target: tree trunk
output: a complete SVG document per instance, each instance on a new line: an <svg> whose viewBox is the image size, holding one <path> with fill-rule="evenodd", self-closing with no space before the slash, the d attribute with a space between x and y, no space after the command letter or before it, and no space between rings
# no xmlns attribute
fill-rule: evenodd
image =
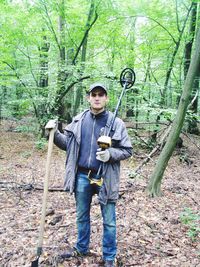
<svg viewBox="0 0 200 267"><path fill-rule="evenodd" d="M47 38L44 34L43 39L43 43L41 47L39 47L40 57L40 72L39 83L39 87L44 88L48 86L48 53L50 45L48 41L47 42ZM41 94L43 95L43 91Z"/></svg>
<svg viewBox="0 0 200 267"><path fill-rule="evenodd" d="M172 128L168 137L165 145L159 157L156 165L150 179L148 187L148 191L151 196L156 196L160 195L161 182L163 177L164 172L168 164L168 162L173 152L181 131L186 113L192 88L196 73L197 73L200 62L200 29L199 27L196 39L196 47L189 68L184 85L182 94L177 112L176 116L173 123Z"/></svg>
<svg viewBox="0 0 200 267"><path fill-rule="evenodd" d="M198 126L197 120L198 108L198 99L199 99L198 95L200 80L200 66L199 64L198 71L198 72L195 78L195 80L193 86L193 90L191 99L192 101L190 105L189 109L192 113L192 115L194 114L191 119L189 119L187 131L191 134L194 134L199 135L200 133Z"/></svg>
<svg viewBox="0 0 200 267"><path fill-rule="evenodd" d="M64 116L64 111L66 111L64 107L65 106L64 99L65 96L69 91L72 87L73 83L75 85L78 81L80 82L88 77L83 77L83 72L81 69L80 76L75 83L73 82L66 88L65 82L69 75L69 73L67 73L66 67L64 37L65 39L64 28L65 23L64 14L64 0L61 0L61 6L60 10L61 10L59 18L60 39L59 43L60 57L60 61L58 74L57 87L58 87L57 94L55 98L55 105L53 109L52 108L52 113L53 113L58 116L60 122L64 119L65 115ZM84 54L84 49L86 50L87 39L88 37L89 32L96 21L98 17L95 11L94 4L94 0L92 0L87 22L86 25L86 29L83 37L80 43L80 44L74 53L74 55L73 59L71 63L72 65L76 65L77 60L80 53L81 51L82 53L82 58ZM91 22L91 17L95 12L95 16ZM60 130L61 130L62 126L61 123L58 125ZM78 105L78 100L77 102L77 107Z"/></svg>
<svg viewBox="0 0 200 267"><path fill-rule="evenodd" d="M183 26L180 32L180 34L178 40L175 45L174 51L172 55L168 70L167 70L165 82L164 87L162 94L161 101L161 105L166 104L166 97L168 85L170 79L174 64L177 52L178 52L181 42L182 38L186 25L189 15L190 12L192 8L194 3L193 2L188 10L188 11L187 15L183 24Z"/></svg>
<svg viewBox="0 0 200 267"><path fill-rule="evenodd" d="M91 4L90 7L86 24L86 34L84 39L83 40L81 50L81 64L80 77L82 77L85 69L85 65L87 48L88 37L89 33L88 29L90 28L91 24L92 17L94 16L95 10L95 1L93 0L91 0ZM73 110L73 116L77 113L77 109L78 109L80 104L83 97L83 91L82 84L81 82L78 86L76 93L75 102Z"/></svg>
<svg viewBox="0 0 200 267"><path fill-rule="evenodd" d="M185 48L185 54L184 73L185 78L186 76L188 71L191 58L192 50L192 46L194 39L196 29L197 23L196 25L197 17L197 3L194 3L191 14L191 19L190 23L189 32L190 40L186 43ZM198 113L198 94L199 86L200 70L198 70L198 72L194 82L193 89L191 97L191 100L193 100L189 108L190 111L195 115ZM192 116L188 121L187 131L192 134L199 134L199 133L196 116Z"/></svg>
<svg viewBox="0 0 200 267"><path fill-rule="evenodd" d="M49 79L48 72L48 54L50 46L49 41L48 43L46 35L43 35L43 42L41 46L37 48L39 49L40 62L40 69L39 80L38 84L39 94L44 97L47 97L48 93L47 89L48 85L48 77ZM47 108L46 102L42 101L42 102L36 105L37 107L38 112L37 113L38 117L37 118L40 126L41 132L41 134L42 138L45 134L45 122L43 118L46 112Z"/></svg>
<svg viewBox="0 0 200 267"><path fill-rule="evenodd" d="M57 95L58 95L65 90L66 73L65 64L66 63L65 60L65 0L60 0L59 17L59 24L58 22L59 30L59 59L58 68L57 87ZM62 98L60 101L56 101L56 107L55 107L57 112L59 124L58 122L58 128L62 133L62 123L64 120L64 113L65 109L64 108L64 103Z"/></svg>
<svg viewBox="0 0 200 267"><path fill-rule="evenodd" d="M186 78L187 73L189 68L190 62L191 61L192 47L194 39L196 26L197 12L197 3L194 3L193 6L191 13L191 19L189 27L189 32L188 34L190 39L189 40L186 44L185 47L185 51L184 72L184 77Z"/></svg>

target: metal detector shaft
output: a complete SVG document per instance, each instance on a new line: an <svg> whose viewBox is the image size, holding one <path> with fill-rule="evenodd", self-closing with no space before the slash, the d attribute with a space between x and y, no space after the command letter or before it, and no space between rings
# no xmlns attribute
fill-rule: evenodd
<svg viewBox="0 0 200 267"><path fill-rule="evenodd" d="M120 83L123 88L120 96L116 107L115 109L113 118L108 131L107 135L109 136L113 126L118 113L119 108L121 104L121 101L126 89L128 88L128 89L132 87L135 81L135 73L132 69L128 68L126 68L121 72L120 79Z"/></svg>
<svg viewBox="0 0 200 267"><path fill-rule="evenodd" d="M113 117L108 130L107 135L108 136L110 136L111 131L113 127L114 123L118 113L119 108L121 104L122 98L124 94L126 89L132 87L135 81L135 73L132 69L128 68L127 68L123 70L120 76L120 82L123 88L121 93L116 107L114 112ZM100 175L102 170L103 164L100 164L97 174L99 177Z"/></svg>
<svg viewBox="0 0 200 267"><path fill-rule="evenodd" d="M126 89L127 83L126 81L124 84L124 86L119 99L116 107L114 113L113 117L108 130L107 136L109 136L111 132L113 126L118 113L119 108L121 104L121 101Z"/></svg>

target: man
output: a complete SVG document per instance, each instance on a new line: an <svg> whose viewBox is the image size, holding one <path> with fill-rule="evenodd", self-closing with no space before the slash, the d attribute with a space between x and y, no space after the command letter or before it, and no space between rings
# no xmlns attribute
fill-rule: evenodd
<svg viewBox="0 0 200 267"><path fill-rule="evenodd" d="M71 250L62 255L62 258L67 258L87 255L89 250L90 234L90 207L93 195L98 194L103 220L103 237L102 244L104 267L110 267L115 266L115 259L117 250L116 239L116 219L115 208L119 190L120 160L126 159L132 155L132 147L124 124L121 119L116 118L110 135L112 139L112 143L111 147L100 151L97 142L100 135L106 135L114 114L105 109L106 105L108 101L107 90L103 84L95 83L90 87L87 98L90 105L90 109L83 112L75 117L71 123L66 127L63 134L56 130L54 140L55 144L60 148L67 151L65 182L64 184L65 190L75 194L76 206L76 212L78 236L76 244ZM101 175L96 175L101 164Z"/></svg>

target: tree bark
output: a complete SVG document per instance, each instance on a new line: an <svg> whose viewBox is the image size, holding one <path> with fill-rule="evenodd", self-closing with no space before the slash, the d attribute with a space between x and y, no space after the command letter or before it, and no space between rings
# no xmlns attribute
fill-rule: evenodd
<svg viewBox="0 0 200 267"><path fill-rule="evenodd" d="M200 62L200 27L197 32L196 43L195 52L194 52L184 84L183 90L179 105L176 116L173 123L171 131L168 137L165 145L159 157L156 165L150 178L148 186L148 192L152 197L160 195L161 191L161 183L163 176L165 170L168 164L168 162L174 150L175 146L180 134L183 124L186 113L193 84Z"/></svg>
<svg viewBox="0 0 200 267"><path fill-rule="evenodd" d="M191 102L189 109L192 114L190 115L192 115L191 119L189 119L188 123L187 132L191 134L194 134L199 135L200 133L198 126L197 120L198 108L198 98L199 100L198 93L200 81L200 66L199 64L198 71L198 72L195 78L195 80L193 86L193 90L191 98L192 101Z"/></svg>
<svg viewBox="0 0 200 267"><path fill-rule="evenodd" d="M65 21L64 10L64 0L61 0L61 9L60 7L61 12L59 18L60 42L59 40L60 60L57 84L58 89L57 92L55 99L55 104L52 110L52 113L58 116L60 123L64 118L64 112L66 112L64 105L65 105L64 100L65 95L67 94L72 87L72 85L77 83L77 81L81 82L83 80L87 78L83 76L83 71L80 72L80 76L77 80L73 82L67 87L66 87L65 83L70 74L67 71L65 66L66 64L65 56L64 35L65 37L64 30ZM85 53L87 45L87 40L89 32L96 21L98 17L97 12L96 14L95 9L94 0L92 0L85 31L82 39L76 51L71 63L72 65L76 65L77 60L78 56L82 50L82 59L81 59L83 62L83 55L85 55ZM62 130L62 125L61 123L58 125L60 130ZM93 17L93 20L90 19ZM95 14L95 16L92 15Z"/></svg>
<svg viewBox="0 0 200 267"><path fill-rule="evenodd" d="M95 2L96 1L92 0L91 3L90 7L86 24L86 34L83 39L81 50L81 64L80 77L82 77L85 69L85 65L87 50L87 44L89 32L88 30L91 26L96 20L97 16L96 15L93 22L91 22L91 20L95 13ZM73 115L74 117L77 112L77 108L78 109L81 102L81 100L83 97L83 92L82 83L80 83L77 88L76 93L75 103L73 109Z"/></svg>
<svg viewBox="0 0 200 267"><path fill-rule="evenodd" d="M188 34L190 39L189 40L186 44L185 47L185 53L184 72L184 77L186 77L189 67L191 59L192 51L192 47L195 35L196 24L197 14L197 3L194 3L192 8L191 15L191 19L189 27L189 32Z"/></svg>
<svg viewBox="0 0 200 267"><path fill-rule="evenodd" d="M178 41L175 42L175 46L174 51L172 55L168 70L167 70L165 82L164 87L161 98L161 104L165 104L166 100L166 96L168 85L170 79L174 64L175 59L181 43L182 38L186 25L189 15L190 12L194 4L195 3L192 3L189 9L185 20L182 27L181 31L179 30L179 26L177 25L178 30L180 31Z"/></svg>
<svg viewBox="0 0 200 267"><path fill-rule="evenodd" d="M186 77L188 71L191 58L192 50L192 45L194 40L196 28L197 26L197 3L194 3L191 14L191 18L189 30L189 36L191 36L189 41L186 43L185 48L185 53L184 72L184 76ZM192 113L192 114L196 115L198 112L198 93L199 87L200 71L200 67L199 65L199 69L193 85L193 90L191 95L191 99L192 101L190 106L189 109ZM187 131L192 134L199 134L199 128L198 130L197 120L195 116L192 116L188 121ZM193 98L194 100L194 101L192 100Z"/></svg>
<svg viewBox="0 0 200 267"><path fill-rule="evenodd" d="M40 57L40 72L39 83L39 87L44 88L48 86L48 54L50 46L49 41L48 43L47 38L44 34L43 39L43 43L41 47L39 47ZM43 91L42 94L43 96Z"/></svg>
<svg viewBox="0 0 200 267"><path fill-rule="evenodd" d="M65 89L65 83L67 75L65 64L65 49L66 51L65 44L65 23L66 25L65 18L65 0L60 0L59 11L59 20L58 24L59 32L59 55L58 68L57 87L57 95L59 96ZM59 101L57 101L57 97L55 103L56 107L56 111L58 118L58 128L62 133L62 123L64 120L64 111L65 113L63 98Z"/></svg>

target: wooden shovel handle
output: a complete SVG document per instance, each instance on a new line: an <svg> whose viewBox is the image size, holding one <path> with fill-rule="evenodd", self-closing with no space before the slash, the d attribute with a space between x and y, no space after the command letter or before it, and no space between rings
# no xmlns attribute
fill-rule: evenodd
<svg viewBox="0 0 200 267"><path fill-rule="evenodd" d="M40 256L42 252L43 239L44 235L44 231L45 219L47 203L48 187L49 183L50 165L52 152L53 146L54 135L55 129L51 128L50 131L48 145L47 162L46 160L45 172L44 187L43 196L42 207L42 211L40 225L39 238L37 250L37 255Z"/></svg>

